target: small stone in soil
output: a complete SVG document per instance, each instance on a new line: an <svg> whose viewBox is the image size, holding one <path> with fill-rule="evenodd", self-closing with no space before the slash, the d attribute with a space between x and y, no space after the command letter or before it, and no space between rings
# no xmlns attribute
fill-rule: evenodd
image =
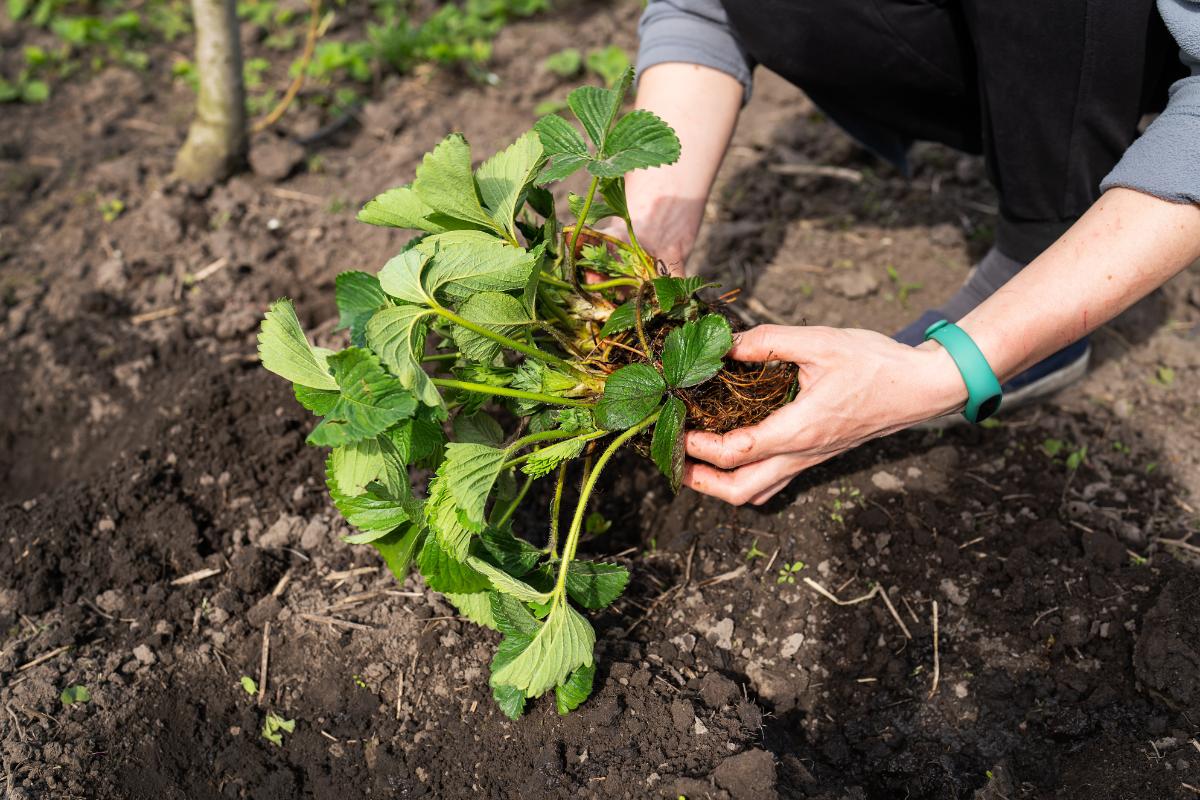
<svg viewBox="0 0 1200 800"><path fill-rule="evenodd" d="M687 732L692 723L695 718L694 708L688 700L678 699L672 702L670 709L673 725L681 733Z"/></svg>
<svg viewBox="0 0 1200 800"><path fill-rule="evenodd" d="M700 681L699 693L706 706L715 710L731 703L740 696L740 691L735 683L721 674L714 672L708 672Z"/></svg>
<svg viewBox="0 0 1200 800"><path fill-rule="evenodd" d="M781 645L780 652L781 657L786 658L790 658L795 655L803 644L805 639L804 634L800 633L795 633L785 638Z"/></svg>
<svg viewBox="0 0 1200 800"><path fill-rule="evenodd" d="M753 749L726 759L713 771L713 778L718 786L727 790L735 800L760 800L776 796L776 765L771 754L763 750Z"/></svg>
<svg viewBox="0 0 1200 800"><path fill-rule="evenodd" d="M268 180L279 181L287 178L304 159L306 155L304 147L286 138L268 137L255 142L249 154L249 162L252 170L257 175Z"/></svg>

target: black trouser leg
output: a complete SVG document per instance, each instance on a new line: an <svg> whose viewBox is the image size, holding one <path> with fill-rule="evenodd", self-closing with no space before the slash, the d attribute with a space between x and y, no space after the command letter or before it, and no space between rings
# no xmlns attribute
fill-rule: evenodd
<svg viewBox="0 0 1200 800"><path fill-rule="evenodd" d="M1166 85L1183 70L1151 0L724 0L731 22L743 45L756 60L804 89L829 115L866 144L892 160L914 140L930 140L985 156L989 175L1000 196L1001 221L997 233L997 248L1014 259L1031 261L1098 198L1100 182L1135 137L1139 116L1164 104Z"/></svg>

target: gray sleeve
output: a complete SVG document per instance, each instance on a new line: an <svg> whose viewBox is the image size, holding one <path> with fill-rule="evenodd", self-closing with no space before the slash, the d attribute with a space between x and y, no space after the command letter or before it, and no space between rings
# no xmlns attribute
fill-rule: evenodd
<svg viewBox="0 0 1200 800"><path fill-rule="evenodd" d="M1181 60L1191 68L1191 75L1171 85L1168 105L1162 113L1133 144L1101 184L1102 191L1115 187L1135 189L1173 202L1200 203L1200 0L1158 0L1158 8L1168 28L1181 47Z"/></svg>
<svg viewBox="0 0 1200 800"><path fill-rule="evenodd" d="M748 100L751 92L753 62L738 42L729 25L727 15L719 0L649 0L639 23L640 44L637 62L638 75L656 64L675 62L698 64L722 71L738 80L744 88L744 100Z"/></svg>

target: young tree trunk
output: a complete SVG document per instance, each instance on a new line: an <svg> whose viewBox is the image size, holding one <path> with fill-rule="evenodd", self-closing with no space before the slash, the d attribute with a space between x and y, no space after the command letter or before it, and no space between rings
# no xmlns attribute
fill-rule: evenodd
<svg viewBox="0 0 1200 800"><path fill-rule="evenodd" d="M176 156L174 174L188 182L211 183L224 179L241 164L246 152L246 121L239 32L234 0L191 0L196 33L196 65L199 81L196 112L185 143Z"/></svg>

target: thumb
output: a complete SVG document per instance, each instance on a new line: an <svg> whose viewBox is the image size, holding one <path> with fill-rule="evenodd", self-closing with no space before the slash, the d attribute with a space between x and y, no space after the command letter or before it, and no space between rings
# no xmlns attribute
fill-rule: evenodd
<svg viewBox="0 0 1200 800"><path fill-rule="evenodd" d="M806 346L805 342L815 339L809 332L816 330L808 328L763 324L736 335L734 344L728 355L737 360L751 362L765 362L779 360L799 363L805 358L806 349L811 356L811 346Z"/></svg>

